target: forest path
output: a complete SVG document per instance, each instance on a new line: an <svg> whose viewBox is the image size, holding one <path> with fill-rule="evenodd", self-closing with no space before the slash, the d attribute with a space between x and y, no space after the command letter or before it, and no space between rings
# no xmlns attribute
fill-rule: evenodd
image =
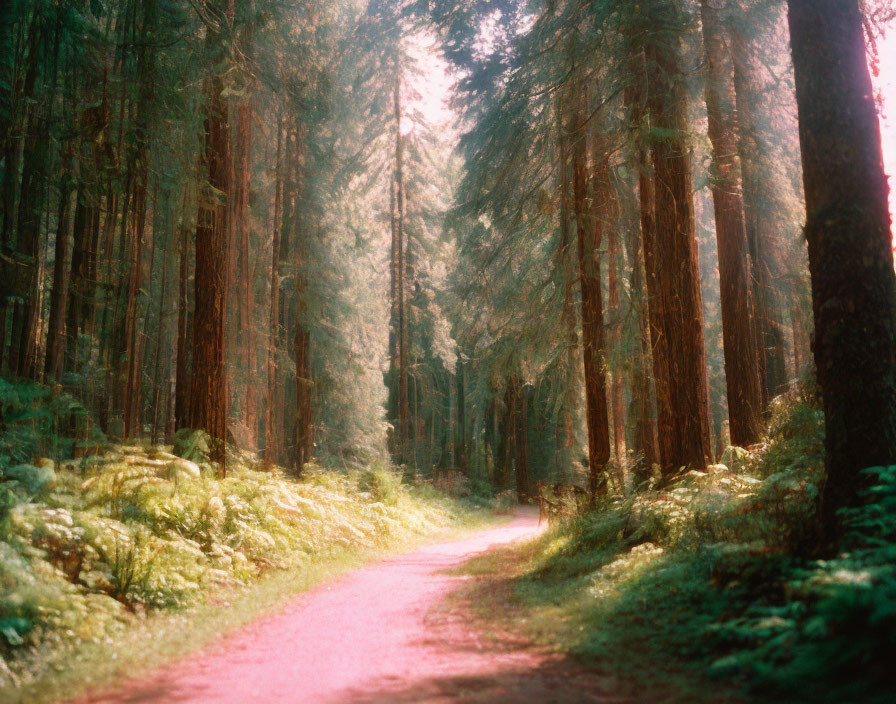
<svg viewBox="0 0 896 704"><path fill-rule="evenodd" d="M125 683L117 690L87 698L93 704L143 704L151 702L207 704L288 703L338 704L467 703L569 704L628 701L612 694L612 681L504 634L482 634L462 604L446 599L465 579L445 572L489 548L536 536L539 532L537 511L522 507L510 523L452 542L435 545L354 571L340 579L312 590L275 615L260 620L216 645L146 678Z"/></svg>

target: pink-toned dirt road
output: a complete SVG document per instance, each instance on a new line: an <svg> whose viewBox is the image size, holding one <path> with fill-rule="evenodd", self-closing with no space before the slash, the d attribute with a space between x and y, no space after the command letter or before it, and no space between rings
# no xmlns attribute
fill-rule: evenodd
<svg viewBox="0 0 896 704"><path fill-rule="evenodd" d="M446 606L445 597L460 585L463 578L444 574L448 569L489 548L534 536L539 531L537 513L524 509L508 524L462 540L433 546L360 569L331 584L317 587L274 616L263 619L219 643L211 650L193 656L147 678L123 684L120 689L83 700L96 704L141 704L152 702L171 704L246 704L254 701L275 704L383 704L421 702L442 704L463 702L565 704L576 702L620 702L629 700L613 695L613 680L587 672L558 657L539 652L527 644L483 637L461 605Z"/></svg>

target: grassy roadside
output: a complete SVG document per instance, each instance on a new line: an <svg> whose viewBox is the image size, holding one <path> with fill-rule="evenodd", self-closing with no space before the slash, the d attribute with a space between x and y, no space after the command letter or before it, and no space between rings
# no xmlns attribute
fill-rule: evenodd
<svg viewBox="0 0 896 704"><path fill-rule="evenodd" d="M810 531L822 466L823 438L820 413L805 396L795 395L777 400L767 439L751 451L728 451L728 466L716 465L706 473L690 472L663 489L644 487L632 496L608 499L600 511L558 524L534 541L475 558L461 569L475 577L466 596L486 623L493 622L635 684L637 690L664 692L663 702L815 702L879 704L893 701L896 678L891 662L896 640L896 467L869 469L877 481L866 506L843 514L849 529L843 553L827 561L800 556Z"/></svg>
<svg viewBox="0 0 896 704"><path fill-rule="evenodd" d="M624 558L612 559L609 554L597 555L557 571L545 567L565 540L566 526L549 530L542 537L476 557L456 571L475 578L455 596L472 609L484 632L507 632L520 636L549 651L572 656L576 660L618 680L621 697L629 696L636 701L660 701L671 704L738 702L736 695L693 668L657 634L651 615L638 608L638 598L623 606L619 589L638 581L638 575L655 563L653 549L646 548ZM597 580L602 581L600 597L594 592ZM603 579L594 575L603 569Z"/></svg>
<svg viewBox="0 0 896 704"><path fill-rule="evenodd" d="M293 596L368 562L436 540L443 540L504 520L493 512L443 495L427 485L408 487L390 470L332 471L311 467L297 483L278 471L258 472L248 463L234 463L226 479L217 479L209 466L184 464L162 448L116 447L89 461L62 464L37 476L53 480L26 493L21 488L0 519L0 661L0 701L45 703L107 686L123 675L132 676L211 644L215 639L271 611Z"/></svg>

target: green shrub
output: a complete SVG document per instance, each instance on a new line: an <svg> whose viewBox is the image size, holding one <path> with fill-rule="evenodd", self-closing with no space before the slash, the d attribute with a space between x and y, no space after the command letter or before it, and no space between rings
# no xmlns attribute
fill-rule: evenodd
<svg viewBox="0 0 896 704"><path fill-rule="evenodd" d="M358 481L358 487L360 491L370 493L373 500L391 506L397 505L402 489L402 479L400 474L383 468L375 468L360 473Z"/></svg>
<svg viewBox="0 0 896 704"><path fill-rule="evenodd" d="M174 440L173 451L175 455L190 461L198 463L208 462L211 451L212 443L211 438L207 432L203 430L196 430L183 428L175 433Z"/></svg>

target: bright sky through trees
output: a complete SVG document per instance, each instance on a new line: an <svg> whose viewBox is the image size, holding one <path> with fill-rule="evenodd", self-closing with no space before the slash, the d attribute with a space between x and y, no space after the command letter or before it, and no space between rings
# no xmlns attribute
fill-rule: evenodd
<svg viewBox="0 0 896 704"><path fill-rule="evenodd" d="M880 92L883 103L881 118L884 157L886 169L891 178L890 207L891 214L896 216L896 190L893 179L896 172L896 26L891 26L878 46L880 67L876 81L876 87Z"/></svg>

